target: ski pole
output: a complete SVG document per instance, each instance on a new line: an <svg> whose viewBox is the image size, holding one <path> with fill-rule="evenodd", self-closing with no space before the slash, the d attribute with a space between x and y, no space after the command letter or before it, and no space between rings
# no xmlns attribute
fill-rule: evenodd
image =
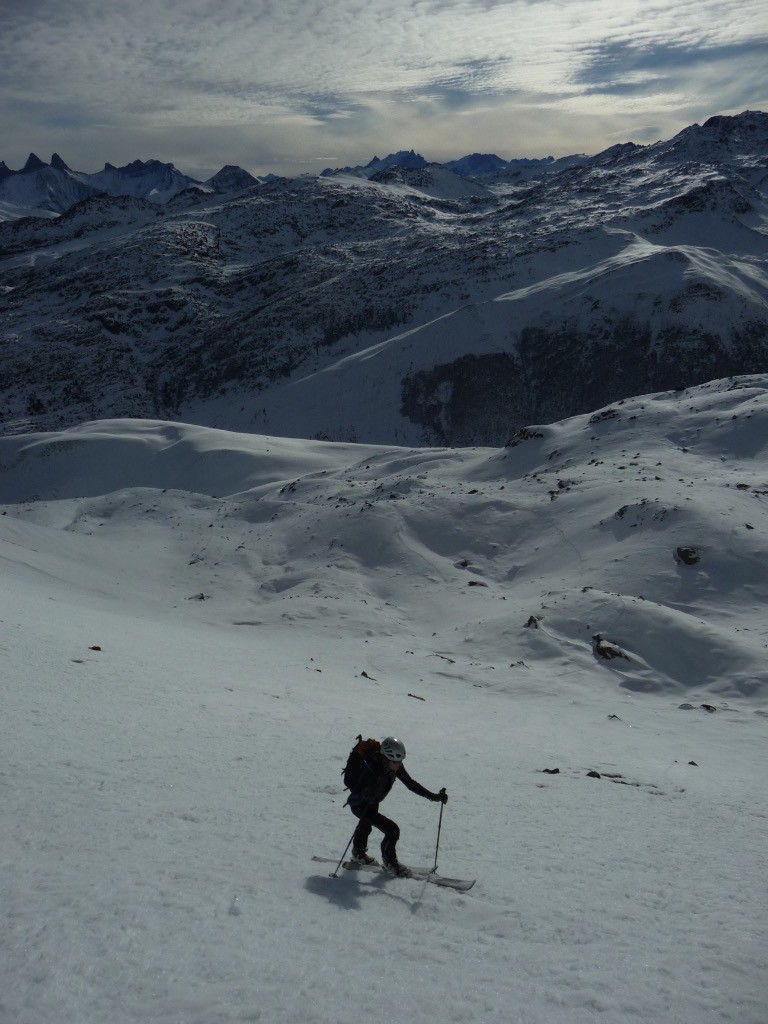
<svg viewBox="0 0 768 1024"><path fill-rule="evenodd" d="M441 801L441 805L439 819L437 837L435 855L435 863L431 873L436 873L438 865L438 852L440 840L443 812L445 804Z"/></svg>
<svg viewBox="0 0 768 1024"><path fill-rule="evenodd" d="M353 841L355 832L353 832L335 869L331 874L330 877L338 878L338 872L343 862L349 848Z"/></svg>

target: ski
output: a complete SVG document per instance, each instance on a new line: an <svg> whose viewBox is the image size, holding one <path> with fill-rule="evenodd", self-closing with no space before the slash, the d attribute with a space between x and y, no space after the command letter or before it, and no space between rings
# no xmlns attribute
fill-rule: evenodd
<svg viewBox="0 0 768 1024"><path fill-rule="evenodd" d="M469 891L474 885L476 880L470 880L451 878L440 875L429 869L419 868L409 868L409 874L402 876L389 876L394 877L410 878L431 883L443 887L451 888L458 891ZM379 863L367 865L354 863L350 861L344 861L341 866L348 871L361 871L375 873L381 873L389 875L388 871ZM319 856L313 856L312 860L318 862L332 864L338 863L335 859Z"/></svg>

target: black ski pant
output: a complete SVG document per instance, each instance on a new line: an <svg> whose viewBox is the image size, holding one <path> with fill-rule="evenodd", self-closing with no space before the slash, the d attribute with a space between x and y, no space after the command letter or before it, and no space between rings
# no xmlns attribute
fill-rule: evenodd
<svg viewBox="0 0 768 1024"><path fill-rule="evenodd" d="M354 815L359 819L359 823L353 835L352 847L354 852L360 853L366 851L371 830L375 827L383 833L383 839L381 845L381 851L384 862L396 862L396 845L400 836L400 829L396 823L379 812L378 804L350 807Z"/></svg>

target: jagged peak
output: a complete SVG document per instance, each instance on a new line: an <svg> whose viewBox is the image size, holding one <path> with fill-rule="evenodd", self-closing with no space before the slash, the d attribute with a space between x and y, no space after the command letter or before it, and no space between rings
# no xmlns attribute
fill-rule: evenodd
<svg viewBox="0 0 768 1024"><path fill-rule="evenodd" d="M22 171L22 173L32 172L46 168L48 165L33 153L30 154Z"/></svg>
<svg viewBox="0 0 768 1024"><path fill-rule="evenodd" d="M374 169L379 170L394 166L400 166L406 168L419 168L425 166L427 163L426 159L412 149L394 152L382 159L375 157L365 167L366 171Z"/></svg>
<svg viewBox="0 0 768 1024"><path fill-rule="evenodd" d="M50 165L53 168L61 171L70 172L71 170L58 153L54 153L51 158Z"/></svg>
<svg viewBox="0 0 768 1024"><path fill-rule="evenodd" d="M127 175L138 175L154 169L161 168L173 171L177 170L172 163L166 163L156 159L150 159L144 162L140 159L136 159L120 167L118 167L110 163L105 163L104 170L120 173Z"/></svg>

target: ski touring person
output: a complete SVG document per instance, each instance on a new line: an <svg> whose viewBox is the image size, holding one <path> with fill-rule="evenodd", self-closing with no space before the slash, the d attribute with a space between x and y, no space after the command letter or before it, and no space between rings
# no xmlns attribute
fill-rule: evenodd
<svg viewBox="0 0 768 1024"><path fill-rule="evenodd" d="M367 849L370 833L374 827L383 833L381 848L383 866L391 873L397 875L408 875L409 869L398 861L396 849L400 834L399 825L379 812L379 805L386 797L398 779L412 792L434 802L448 803L445 787L437 793L429 791L410 776L403 764L406 753L404 744L396 737L389 736L380 741L359 739L358 745L352 751L344 773L344 782L351 789L347 802L352 813L360 820L352 839L352 863L360 865L375 863L375 859L368 854Z"/></svg>

